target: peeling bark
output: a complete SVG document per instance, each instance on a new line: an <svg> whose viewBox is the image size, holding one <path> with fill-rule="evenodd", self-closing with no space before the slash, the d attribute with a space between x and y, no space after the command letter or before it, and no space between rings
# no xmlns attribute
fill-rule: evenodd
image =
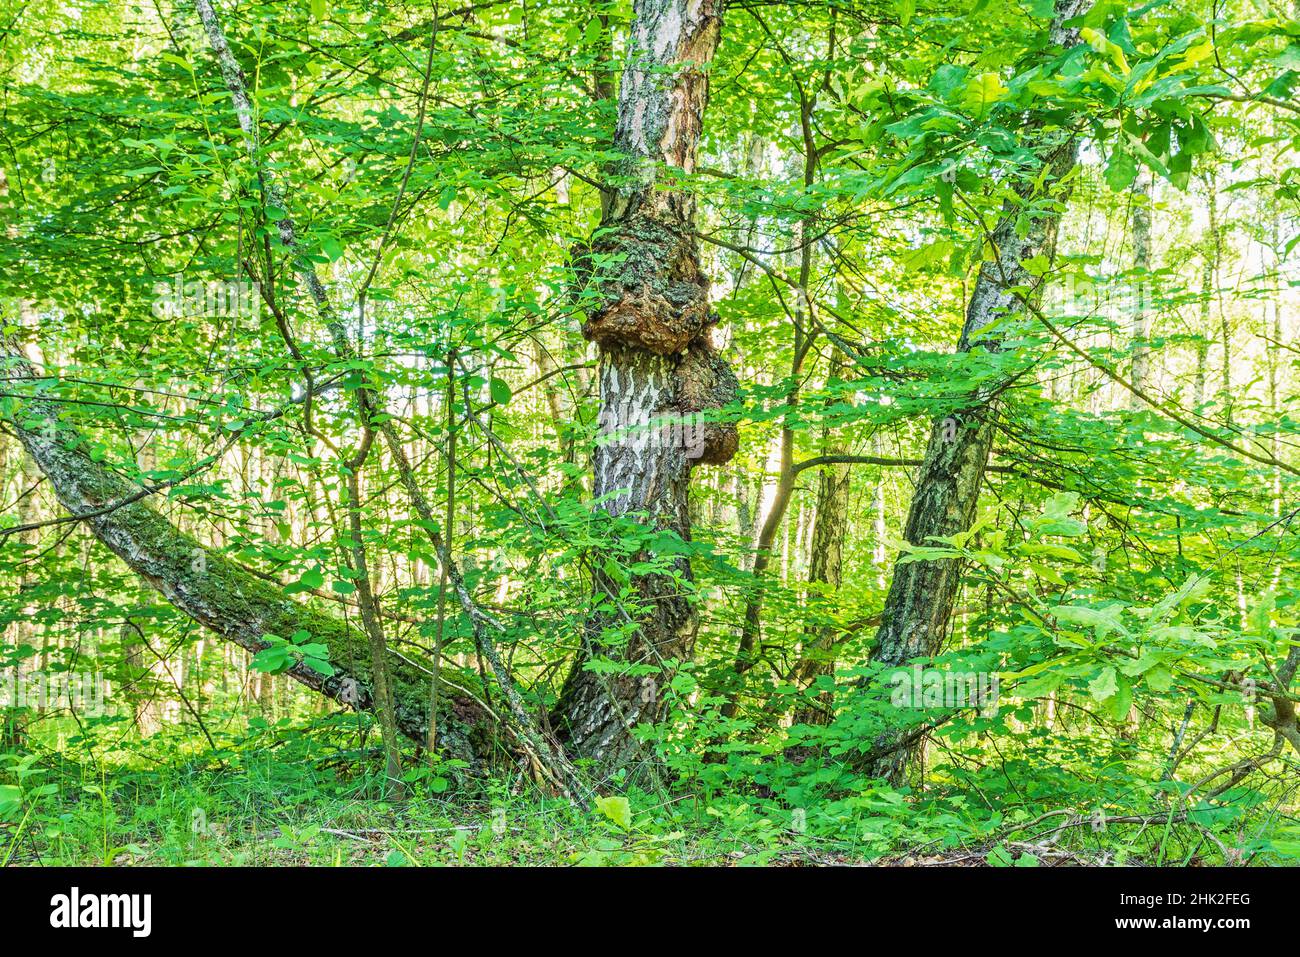
<svg viewBox="0 0 1300 957"><path fill-rule="evenodd" d="M621 83L615 145L622 158L611 171L613 181L600 228L580 264L598 297L582 333L599 346L600 442L594 454L594 496L609 515L635 517L654 528L690 538L688 494L692 466L728 462L738 447L735 426L707 421L707 413L727 405L736 395L736 379L712 345L708 282L699 265L693 196L663 175L664 166L688 175L693 172L708 94L707 65L716 50L721 26L722 0L635 0L629 54ZM691 657L697 624L687 595L671 574L637 575L634 632L625 644L601 646L608 629L622 619L620 612L600 612L587 623L583 649L566 680L554 719L570 750L606 773L628 764L639 750L632 726L660 717L662 674L599 674L586 666L599 656L628 665L662 665ZM680 556L672 560L675 575L690 583L690 561ZM598 597L618 590L599 570L594 583Z"/></svg>

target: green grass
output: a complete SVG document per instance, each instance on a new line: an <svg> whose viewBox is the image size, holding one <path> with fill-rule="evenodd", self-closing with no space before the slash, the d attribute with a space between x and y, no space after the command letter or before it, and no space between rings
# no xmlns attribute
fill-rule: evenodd
<svg viewBox="0 0 1300 957"><path fill-rule="evenodd" d="M1156 822L1143 826L1114 825L1099 833L1082 818L1044 842L1041 833L1068 820L1054 816L1036 828L1028 827L1063 802L1064 784L1051 795L1016 805L1005 792L992 808L975 800L989 785L953 783L917 795L873 785L847 789L795 809L790 796L732 781L724 789L682 783L661 794L634 790L602 799L587 812L545 795L521 775L457 786L455 768L412 763L408 768L409 797L399 801L384 800L378 755L327 719L304 727L255 721L241 734L217 734L218 749L210 750L180 729L106 746L101 737L29 743L34 752L0 752L0 865L163 866L791 865L947 862L1004 866L1099 864L1269 863L1288 846L1246 836L1246 819Z"/></svg>
<svg viewBox="0 0 1300 957"><path fill-rule="evenodd" d="M408 799L388 802L380 797L379 762L293 728L257 731L217 753L180 753L179 741L159 736L112 754L82 752L75 761L68 752L0 755L0 779L22 790L0 815L0 863L54 865L350 866L354 865L425 866L540 864L709 864L764 863L818 853L801 835L758 815L720 817L692 795L628 795L628 818L594 809L586 813L540 793L523 779L488 782L472 794L450 788L441 769L413 768Z"/></svg>

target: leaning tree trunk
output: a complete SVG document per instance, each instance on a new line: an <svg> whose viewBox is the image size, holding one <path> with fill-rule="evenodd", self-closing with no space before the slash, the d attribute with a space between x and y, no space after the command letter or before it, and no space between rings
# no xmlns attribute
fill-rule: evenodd
<svg viewBox="0 0 1300 957"><path fill-rule="evenodd" d="M1072 131L1056 128L1041 114L1029 117L1022 135L1048 171L1041 185L1030 175L1015 188L1020 202L1009 202L992 236L997 258L982 265L969 302L957 351L966 352L976 345L991 350L999 348L999 340L984 330L1017 307L1017 289L1037 290L1039 282L1021 263L1036 255L1052 256L1060 206L1035 218L1027 230L1016 227L1024 204L1041 190L1052 190L1077 163L1078 141ZM995 430L997 387L986 387L973 397L965 408L934 423L904 528L904 541L917 546L971 528ZM871 660L888 668L938 654L946 637L961 578L961 563L955 560L896 562ZM871 773L898 782L921 745L921 738L902 729L890 729L876 737L871 752L884 755L872 762ZM1078 40L1078 28L1065 25L1089 6L1087 0L1058 0L1050 37L1055 46L1070 46ZM870 691L877 693L886 683L878 682Z"/></svg>
<svg viewBox="0 0 1300 957"><path fill-rule="evenodd" d="M90 444L75 429L60 420L57 403L41 398L36 388L7 419L29 455L44 474L60 503L74 516L80 518L98 540L180 611L220 636L254 653L268 647L267 634L286 638L303 629L328 648L335 675L326 676L300 663L287 672L297 681L341 703L362 710L374 709L374 688L367 638L335 617L315 611L286 597L279 586L260 578L181 531L145 501L149 492L91 459L84 450ZM396 655L388 666L397 727L413 741L424 743L427 725L427 680L425 670ZM477 764L473 725L488 722L481 706L464 696L449 699L438 723L440 745L450 754ZM14 341L0 338L0 369L14 381L36 382L36 374Z"/></svg>
<svg viewBox="0 0 1300 957"><path fill-rule="evenodd" d="M721 407L735 397L736 379L714 350L707 278L700 269L694 230L695 213L692 195L660 179L661 167L693 172L708 92L707 66L718 46L723 0L635 0L630 49L620 91L615 146L620 155L599 231L584 260L597 298L583 334L599 345L600 443L595 451L593 493L607 514L637 518L651 527L689 538L688 492L691 467L704 463L726 463L737 449L736 429L718 424L663 426L662 422ZM620 612L597 612L586 628L583 647L567 679L556 710L556 724L571 751L606 773L630 763L639 748L631 730L636 723L656 720L661 712L662 667L692 655L696 624L689 596L671 574L635 575L636 607ZM619 588L599 570L594 573L598 607L608 607ZM690 562L680 555L672 560L676 574L689 584ZM601 657L621 667L594 669L589 665ZM602 641L620 624L624 635L619 641Z"/></svg>

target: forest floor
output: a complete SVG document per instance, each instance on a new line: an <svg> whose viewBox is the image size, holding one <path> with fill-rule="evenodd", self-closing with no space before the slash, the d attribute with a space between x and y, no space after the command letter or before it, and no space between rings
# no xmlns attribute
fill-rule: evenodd
<svg viewBox="0 0 1300 957"><path fill-rule="evenodd" d="M991 848L969 848L938 852L870 856L837 841L803 841L791 834L776 842L758 842L740 835L702 828L659 835L626 834L600 828L536 822L526 826L507 825L501 834L479 814L476 823L451 824L451 817L429 820L427 811L360 802L336 814L317 813L263 829L210 822L206 831L186 833L182 827L132 829L130 833L116 832L104 842L87 833L38 831L11 823L0 826L0 857L7 866L549 866L772 866L784 867L937 866L981 867L1005 865ZM1050 846L1000 844L1021 860L1034 860L1038 866L1114 866L1111 854L1089 855Z"/></svg>
<svg viewBox="0 0 1300 957"><path fill-rule="evenodd" d="M375 780L304 780L310 773L286 764L270 773L268 767L186 773L169 769L115 772L80 781L67 777L35 787L23 811L0 823L0 865L123 866L501 866L513 865L607 866L1108 866L1123 862L1101 848L1070 849L1045 843L999 842L885 848L859 838L860 825L831 836L799 833L749 807L687 794L666 800L643 794L582 813L559 801L502 784L493 797L468 800L434 792L425 781L413 784L411 796L398 802L378 799Z"/></svg>
<svg viewBox="0 0 1300 957"><path fill-rule="evenodd" d="M1046 837L1008 827L1007 820L1033 820L1027 810L998 816L1000 828L976 819L932 821L899 792L883 803L848 811L819 805L795 815L779 800L735 793L703 793L687 788L656 794L634 791L598 800L588 812L542 795L522 777L481 783L473 794L457 790L450 771L422 765L409 767L406 798L385 800L371 749L339 748L339 740L266 727L231 746L204 752L164 735L113 750L0 752L0 768L19 785L0 788L0 865L118 866L499 866L503 865L832 866L1110 866L1142 863L1197 865L1210 849L1199 830L1145 827L1122 841L1119 833L1100 835L1087 826L1058 828Z"/></svg>

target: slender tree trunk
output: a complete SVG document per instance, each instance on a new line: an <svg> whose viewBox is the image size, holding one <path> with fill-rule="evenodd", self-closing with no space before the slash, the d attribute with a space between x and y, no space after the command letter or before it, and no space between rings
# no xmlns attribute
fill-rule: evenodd
<svg viewBox="0 0 1300 957"><path fill-rule="evenodd" d="M445 506L444 541L449 554L455 543L456 487L457 452L456 447L455 384L456 353L454 348L448 351L446 387L444 395L447 453L447 490ZM436 755L436 726L439 679L445 639L448 578L446 562L440 562L436 612L436 628L430 687L430 722L427 748L432 759Z"/></svg>
<svg viewBox="0 0 1300 957"><path fill-rule="evenodd" d="M1078 142L1073 133L1059 129L1049 132L1048 119L1037 115L1027 122L1024 144L1038 155L1047 172L1042 188L1025 179L1015 188L1022 202L1009 202L992 236L997 258L982 265L968 307L957 351L964 352L978 344L987 349L998 349L997 339L984 336L984 330L1001 317L1016 310L1015 286L1040 291L1038 282L1021 264L1031 256L1052 256L1059 211L1040 213L1025 230L1020 222L1020 206L1040 189L1052 191L1077 163ZM963 411L934 423L903 533L909 544L922 545L937 536L948 536L969 529L975 517L980 489L992 442L997 409L990 390L977 394ZM871 660L887 667L899 666L914 658L935 656L944 642L960 584L961 566L954 560L896 562ZM871 750L893 749L873 763L872 772L899 782L910 758L920 750L920 738L906 744L902 731L891 729L878 736ZM1057 47L1077 42L1078 29L1064 24L1087 8L1087 0L1058 0L1050 38Z"/></svg>
<svg viewBox="0 0 1300 957"><path fill-rule="evenodd" d="M351 556L363 626L370 652L372 707L380 726L385 753L388 784L401 787L398 719L394 712L396 701L389 672L389 659L378 607L371 587L362 532L357 473L368 456L375 433L372 428L373 418L383 411L375 393L367 388L358 388L349 392L351 406L366 434L361 448L347 462L351 488L347 504ZM231 50L223 26L209 0L193 0L227 87L251 162L258 166L258 184L268 202L279 210L287 208L282 190L258 156L258 131L242 68ZM295 258L294 268L330 334L338 359L345 361L355 357L346 329L335 313L313 263L303 254L292 217L286 214L274 223L281 240ZM302 359L290 336L285 335L286 343L297 360ZM307 389L313 385L305 363L301 363ZM270 304L275 298L270 289L261 289ZM273 272L269 260L266 264L266 276Z"/></svg>
<svg viewBox="0 0 1300 957"><path fill-rule="evenodd" d="M1193 401L1196 409L1206 401L1206 385L1208 376L1210 321L1212 304L1217 286L1218 258L1217 186L1212 171L1207 177L1206 181L1209 224L1207 233L1202 242L1202 275L1201 298L1199 310L1200 324L1196 332L1197 336Z"/></svg>
<svg viewBox="0 0 1300 957"><path fill-rule="evenodd" d="M121 626L121 641L123 648L123 665L121 673L124 680L126 700L132 712L133 724L141 738L147 737L158 729L154 713L154 704L149 693L151 686L151 668L144 658L143 645L138 634L128 623Z"/></svg>
<svg viewBox="0 0 1300 957"><path fill-rule="evenodd" d="M1129 381L1138 389L1145 389L1148 375L1148 341L1150 334L1150 296L1151 225L1153 194L1153 180L1149 172L1144 169L1139 172L1131 191L1132 213L1133 273L1132 322L1130 348L1133 355ZM1132 703L1121 733L1125 740L1134 740L1140 728L1141 716L1136 703ZM1129 407L1134 410L1142 409L1144 403L1133 393L1129 393Z"/></svg>
<svg viewBox="0 0 1300 957"><path fill-rule="evenodd" d="M809 603L823 600L814 592L817 585L828 586L830 591L837 591L842 581L843 548L847 533L851 467L848 463L825 465L819 471L816 511L811 543L808 580L815 587ZM835 667L834 632L830 627L809 627L803 654L795 669L795 681L801 687L807 688L820 676L833 676ZM830 718L831 695L823 692L815 706L803 706L795 712L795 723L826 724ZM842 440L837 439L829 428L823 427L821 455L842 454L847 450ZM836 348L832 353L828 381L836 379L843 374L846 367L842 353Z"/></svg>
<svg viewBox="0 0 1300 957"><path fill-rule="evenodd" d="M1280 352L1283 341L1282 299L1280 286L1281 256L1280 216L1276 204L1273 208L1268 254L1272 257L1268 265L1271 273L1271 295L1266 306L1266 317L1268 305L1272 307L1272 325L1267 330L1267 349L1269 409L1274 421L1279 421L1283 413L1281 397L1283 372ZM1280 519L1282 512L1282 473L1279 467L1273 466L1270 492L1273 518ZM1270 453L1275 460L1279 460L1280 446L1279 430L1274 430L1270 438ZM1280 583L1282 563L1274 563L1272 576L1273 586L1276 590Z"/></svg>
<svg viewBox="0 0 1300 957"><path fill-rule="evenodd" d="M362 503L360 473L366 453L361 453L349 465L347 502L349 555L348 564L351 570L364 631L369 645L375 710L380 730L385 758L386 779L383 795L404 796L405 790L402 774L399 734L394 713L394 699L387 664L387 645L377 600L374 591L361 514ZM431 718L430 725L436 737L436 720Z"/></svg>
<svg viewBox="0 0 1300 957"><path fill-rule="evenodd" d="M1150 305L1151 204L1153 195L1153 183L1149 172L1141 171L1132 189L1132 228L1134 283L1134 293L1131 350L1133 355L1130 382L1139 389L1144 388L1147 376ZM1130 392L1130 408L1139 409L1143 402Z"/></svg>
<svg viewBox="0 0 1300 957"><path fill-rule="evenodd" d="M701 463L725 464L734 454L738 440L734 426L651 427L651 423L721 407L735 397L736 379L713 349L707 279L699 268L693 196L658 180L660 165L692 174L708 95L707 67L718 45L722 0L635 0L628 57L620 91L615 147L622 157L587 264L618 256L614 271L592 272L597 301L582 332L599 346L600 431L605 440L595 450L593 494L609 515L634 517L654 528L690 538L688 495L691 467ZM661 672L637 675L635 666L661 666L691 657L697 625L688 594L670 574L637 575L632 583L640 606L632 611L634 630L621 642L605 644L602 639L619 619L604 611L595 614L585 630L584 646L567 679L556 710L556 725L574 755L592 760L601 773L627 765L640 750L632 726L659 718ZM618 590L600 569L594 572L598 600ZM612 673L587 667L601 657L632 667ZM682 580L690 583L689 560L679 556L671 560Z"/></svg>
<svg viewBox="0 0 1300 957"><path fill-rule="evenodd" d="M1223 224L1218 219L1216 202L1212 207L1211 239L1213 243L1212 257L1215 271L1215 298L1219 313L1219 329L1223 355L1221 367L1220 400L1224 422L1229 426L1233 424L1235 398L1232 388L1232 331L1228 315L1218 288L1218 278L1223 256Z"/></svg>
<svg viewBox="0 0 1300 957"><path fill-rule="evenodd" d="M754 533L754 522L749 485L743 469L737 468L733 475L733 486L735 497L736 530L740 538L746 542L751 541ZM742 555L742 567L746 565Z"/></svg>
<svg viewBox="0 0 1300 957"><path fill-rule="evenodd" d="M470 595L459 570L439 534L431 508L416 479L400 437L390 419L377 426L391 454L401 482L444 566L463 611L471 620L479 655L488 662L505 698L509 712L502 716L523 748L559 791L585 809L587 790L561 748L553 746L538 730L497 650L493 633L502 631L500 623L482 610ZM301 249L292 217L286 214L275 224L281 240L294 256L294 266L332 340L335 353L344 362L357 356L346 331L310 258ZM232 99L251 159L257 163L257 133L242 70L233 55L210 0L194 0ZM375 673L371 676L372 708L378 707L382 721L383 687L390 688L399 728L403 718L396 674L386 676L381 673L389 668L382 633L375 629L366 629ZM386 416L380 396L364 386L351 392L352 405L359 421L368 427ZM259 183L274 208L285 209L284 195L268 167L260 167ZM286 344L300 363L309 388L312 381L291 337L285 335ZM429 70L439 22L435 17L430 43ZM428 722L421 721L417 742L425 744ZM427 712L427 700L418 708L422 717ZM266 265L268 275L272 270L269 261Z"/></svg>
<svg viewBox="0 0 1300 957"><path fill-rule="evenodd" d="M786 396L786 413L781 427L778 474L775 493L758 535L752 571L755 579L752 591L746 603L734 667L736 675L743 675L756 663L761 640L763 592L777 532L781 530L795 486L794 453L795 432L792 421L799 399L800 376L805 358L813 344L816 335L809 331L806 316L811 308L808 292L811 275L813 244L812 234L813 214L808 211L798 221L799 250L797 299L791 323L793 334L790 386ZM818 159L812 123L817 97L803 92L801 87L800 130L804 147L802 170L802 179L805 191L815 183ZM735 715L737 687L722 712L729 717Z"/></svg>

